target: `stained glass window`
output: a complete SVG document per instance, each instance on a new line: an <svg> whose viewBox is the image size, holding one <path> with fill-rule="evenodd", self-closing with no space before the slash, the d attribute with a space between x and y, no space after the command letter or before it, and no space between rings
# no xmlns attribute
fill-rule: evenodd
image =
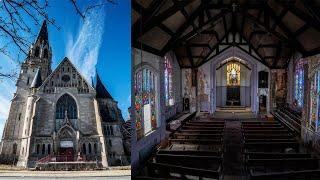
<svg viewBox="0 0 320 180"><path fill-rule="evenodd" d="M173 89L172 80L173 74L172 76L173 71L172 66L172 60L170 56L168 55L167 55L164 57L165 61L165 69L164 73L165 79L164 84L165 82L165 96L166 104L167 106L171 106L174 105Z"/></svg>
<svg viewBox="0 0 320 180"><path fill-rule="evenodd" d="M310 114L310 119L309 126L312 130L317 131L319 131L319 126L320 108L320 70L318 70L315 74L313 78L311 79L310 96L310 103L311 107Z"/></svg>
<svg viewBox="0 0 320 180"><path fill-rule="evenodd" d="M240 86L240 65L237 63L229 63L227 66L227 86Z"/></svg>
<svg viewBox="0 0 320 180"><path fill-rule="evenodd" d="M295 70L295 74L294 89L294 94L295 102L298 107L303 107L304 88L304 73L303 64L303 60L301 60L297 62Z"/></svg>
<svg viewBox="0 0 320 180"><path fill-rule="evenodd" d="M135 73L135 78L134 76L135 81L134 85L135 95L135 113L136 125L137 137L140 138L156 128L157 127L156 94L156 77L154 73L150 70L147 68L142 68Z"/></svg>

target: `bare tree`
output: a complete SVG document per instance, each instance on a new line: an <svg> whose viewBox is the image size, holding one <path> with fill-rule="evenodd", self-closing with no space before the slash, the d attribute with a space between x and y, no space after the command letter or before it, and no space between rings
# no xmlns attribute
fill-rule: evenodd
<svg viewBox="0 0 320 180"><path fill-rule="evenodd" d="M50 3L49 0L0 0L0 53L1 53L16 61L20 64L20 59L19 61L20 54L26 55L29 48L32 42L30 40L34 39L35 35L32 33L30 21L40 26L41 21L44 19L59 30L60 26L56 22L54 18L49 16L48 11L48 7L50 7ZM94 9L103 7L107 4L116 4L116 2L112 0L96 0L84 1L88 3L84 8L80 8L77 0L68 0L64 1L71 4L75 11L84 21L88 12ZM16 77L16 74L11 72L5 73L0 73L0 79L5 78L12 78ZM11 48L18 49L18 52L14 52L18 57L12 57L12 53L10 50Z"/></svg>

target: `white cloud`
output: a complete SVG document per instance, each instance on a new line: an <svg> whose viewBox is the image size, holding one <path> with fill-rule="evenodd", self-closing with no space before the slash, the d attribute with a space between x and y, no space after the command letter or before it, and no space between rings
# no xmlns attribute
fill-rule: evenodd
<svg viewBox="0 0 320 180"><path fill-rule="evenodd" d="M100 47L103 39L102 38L104 30L104 23L105 13L102 7L101 9L90 12L86 17L86 18L82 23L79 28L78 34L74 39L72 35L69 36L66 48L66 55L75 65L81 72L88 81L95 75L95 67L97 63Z"/></svg>

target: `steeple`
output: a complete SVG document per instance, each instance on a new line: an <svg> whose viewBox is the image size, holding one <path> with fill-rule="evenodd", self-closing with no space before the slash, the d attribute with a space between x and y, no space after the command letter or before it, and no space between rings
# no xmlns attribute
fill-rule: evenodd
<svg viewBox="0 0 320 180"><path fill-rule="evenodd" d="M42 25L37 38L36 43L38 42L40 43L45 42L43 43L48 43L48 32L46 20L45 19Z"/></svg>
<svg viewBox="0 0 320 180"><path fill-rule="evenodd" d="M41 86L42 84L41 74L41 70L38 68L34 78L31 85L31 88L37 88Z"/></svg>
<svg viewBox="0 0 320 180"><path fill-rule="evenodd" d="M52 53L52 51L49 43L48 30L47 23L45 19L41 27L37 38L31 46L29 50L29 52L25 62L23 65L26 68L30 68L34 69L32 70L34 73L35 68L40 68L41 70L41 77L43 82L47 76L51 73Z"/></svg>
<svg viewBox="0 0 320 180"><path fill-rule="evenodd" d="M96 94L97 99L98 98L102 98L113 99L112 97L103 84L100 78L98 73L96 73L97 75L96 79L97 78L95 89L96 89L97 96Z"/></svg>

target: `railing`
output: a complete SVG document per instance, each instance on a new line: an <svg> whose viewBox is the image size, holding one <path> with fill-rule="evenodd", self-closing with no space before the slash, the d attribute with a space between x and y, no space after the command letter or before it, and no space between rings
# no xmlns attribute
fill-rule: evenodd
<svg viewBox="0 0 320 180"><path fill-rule="evenodd" d="M58 162L65 162L82 161L87 161L87 159L85 155L81 155L74 157L76 156L66 155L49 155L47 156L42 158L37 161L37 163L41 163Z"/></svg>

